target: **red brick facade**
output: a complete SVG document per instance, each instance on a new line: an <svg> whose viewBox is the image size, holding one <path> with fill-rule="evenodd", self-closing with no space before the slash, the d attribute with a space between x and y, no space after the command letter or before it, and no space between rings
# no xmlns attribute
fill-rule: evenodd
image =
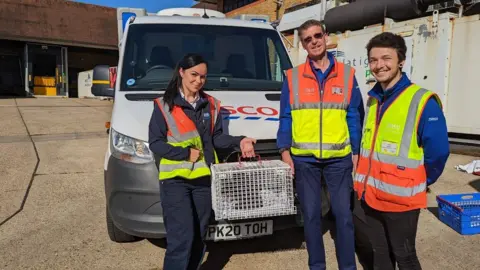
<svg viewBox="0 0 480 270"><path fill-rule="evenodd" d="M285 12L297 8L301 8L305 5L319 2L314 0L283 0L283 4L278 7L275 0L258 0L254 2L234 10L227 13L226 14L227 17L234 17L241 14L249 14L268 15L271 22L276 21L281 19ZM287 33L283 33L286 39L292 44L294 39L293 32L293 31ZM217 10L223 10L223 0L218 0L217 5L218 5ZM290 46L287 42L287 47L291 47Z"/></svg>
<svg viewBox="0 0 480 270"><path fill-rule="evenodd" d="M226 13L227 17L232 17L236 16L240 14L255 14L268 15L271 21L275 21L281 19L286 10L296 6L304 4L308 2L312 2L312 0L283 0L283 5L278 7L275 0L258 0L254 2ZM218 10L223 12L224 0L218 0L217 2Z"/></svg>
<svg viewBox="0 0 480 270"><path fill-rule="evenodd" d="M268 15L271 22L275 21L280 20L285 12L297 8L301 8L308 4L315 4L321 1L315 0L283 0L283 4L279 7L276 2L280 2L282 1L268 0L258 0L254 2L241 7L226 13L226 17L234 17L241 14L249 14ZM224 0L217 0L217 10L223 12ZM290 33L284 33L285 37L293 44L293 31ZM204 0L208 2L210 0Z"/></svg>
<svg viewBox="0 0 480 270"><path fill-rule="evenodd" d="M70 45L82 47L92 47L113 49L117 50L117 32L116 9L62 0L0 0L0 39L31 41L56 44L61 45Z"/></svg>
<svg viewBox="0 0 480 270"><path fill-rule="evenodd" d="M199 2L197 3L191 7L194 8L200 8L204 9L202 8L213 10L217 10L218 12L218 6L215 4L203 2Z"/></svg>

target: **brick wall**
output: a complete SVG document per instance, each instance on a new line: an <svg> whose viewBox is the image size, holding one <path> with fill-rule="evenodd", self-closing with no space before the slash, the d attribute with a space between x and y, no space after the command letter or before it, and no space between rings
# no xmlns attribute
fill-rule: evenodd
<svg viewBox="0 0 480 270"><path fill-rule="evenodd" d="M294 40L294 34L292 33L288 33L290 34L284 34L285 38L291 43L293 44Z"/></svg>
<svg viewBox="0 0 480 270"><path fill-rule="evenodd" d="M277 15L277 5L274 0L259 0L257 1L227 13L227 17L232 17L236 16L240 14L255 14L268 15L271 21L277 20L281 18L285 12L285 10L294 6L306 3L312 0L284 0L283 4L278 11L278 18ZM218 1L219 10L222 10L223 4L223 0Z"/></svg>
<svg viewBox="0 0 480 270"><path fill-rule="evenodd" d="M117 49L117 32L116 9L62 0L0 0L0 39L21 40L43 42L57 44L95 47Z"/></svg>
<svg viewBox="0 0 480 270"><path fill-rule="evenodd" d="M204 2L199 2L195 4L191 7L194 8L199 8L203 9L203 8L207 9L216 10L218 11L218 7L217 4L208 3Z"/></svg>

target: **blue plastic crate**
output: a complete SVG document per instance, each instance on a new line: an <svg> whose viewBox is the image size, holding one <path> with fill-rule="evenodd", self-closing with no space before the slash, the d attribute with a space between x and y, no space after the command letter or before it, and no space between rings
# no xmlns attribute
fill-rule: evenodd
<svg viewBox="0 0 480 270"><path fill-rule="evenodd" d="M466 194L438 195L436 198L439 208L438 212L440 220L459 233L463 235L471 235L480 233L480 193L469 193Z"/></svg>

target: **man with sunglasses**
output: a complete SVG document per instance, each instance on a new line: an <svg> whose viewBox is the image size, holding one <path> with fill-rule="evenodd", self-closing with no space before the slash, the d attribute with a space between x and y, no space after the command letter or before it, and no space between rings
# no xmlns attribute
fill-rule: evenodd
<svg viewBox="0 0 480 270"><path fill-rule="evenodd" d="M322 178L326 183L330 197L332 214L335 218L336 232L336 250L338 267L342 270L356 269L354 231L351 203L353 192L352 171L358 160L364 111L362 97L356 81L353 68L336 60L332 53L327 52L327 35L321 22L314 20L308 20L299 27L299 36L303 47L309 54L305 62L287 71L283 87L280 108L280 123L277 136L277 144L282 156L282 160L291 166L295 175L296 187L304 220L304 231L309 258L308 262L310 269L326 269L326 263L322 229Z"/></svg>

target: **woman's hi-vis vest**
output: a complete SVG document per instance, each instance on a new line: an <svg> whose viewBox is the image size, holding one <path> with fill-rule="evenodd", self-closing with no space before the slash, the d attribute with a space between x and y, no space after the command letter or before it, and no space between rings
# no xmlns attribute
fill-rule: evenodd
<svg viewBox="0 0 480 270"><path fill-rule="evenodd" d="M365 119L359 161L354 179L354 188L360 200L363 195L367 204L376 210L388 212L402 212L427 207L426 186L426 172L424 166L424 156L423 149L418 146L417 135L418 124L423 110L429 98L433 96L441 106L441 102L436 94L412 84L397 97L386 110L381 119L378 119L380 110L377 99L370 97L367 102L367 113Z"/></svg>
<svg viewBox="0 0 480 270"><path fill-rule="evenodd" d="M203 153L203 144L199 133L196 128L195 123L186 115L181 107L175 105L171 112L169 111L169 107L162 99L158 98L155 101L164 115L168 129L167 136L167 143L174 146L187 147L193 147L199 150ZM206 164L204 156L201 154L197 162L169 160L165 158L161 158L159 165L159 180L164 180L178 177L190 180L205 176L211 175L210 169ZM220 102L211 96L207 95L210 107L211 130L213 134L214 127L220 112ZM216 153L214 150L215 163L218 163L218 158Z"/></svg>
<svg viewBox="0 0 480 270"><path fill-rule="evenodd" d="M351 147L348 127L346 119L347 111L350 101L354 78L354 69L348 65L335 61L334 66L327 78L324 85L320 86L307 59L307 62L287 71L286 73L288 80L290 92L290 101L292 121L292 145L290 149L293 155L302 156L314 156L319 159L343 157L351 153Z"/></svg>

